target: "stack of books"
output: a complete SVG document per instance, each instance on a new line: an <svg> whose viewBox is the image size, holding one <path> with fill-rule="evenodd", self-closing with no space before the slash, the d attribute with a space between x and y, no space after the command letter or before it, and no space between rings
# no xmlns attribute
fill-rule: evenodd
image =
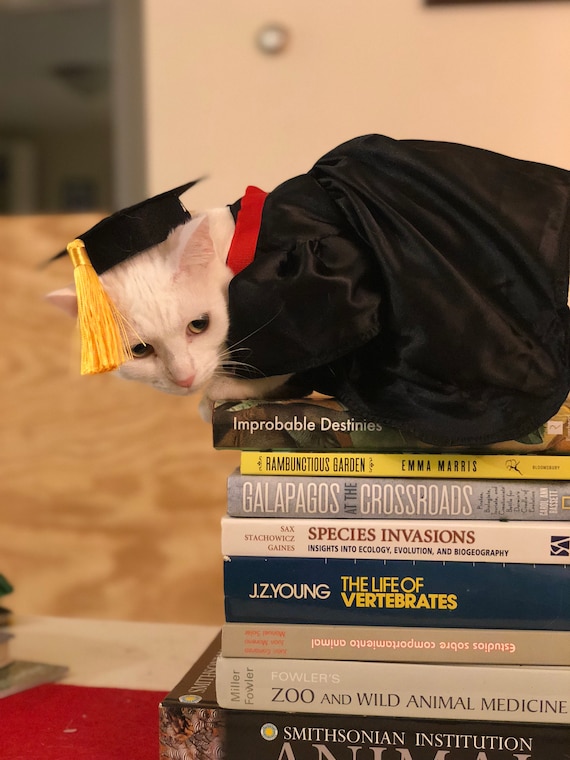
<svg viewBox="0 0 570 760"><path fill-rule="evenodd" d="M216 406L213 419L215 448L241 448L241 465L228 479L228 515L221 520L226 620L221 636L161 706L161 746L170 758L177 741L192 749L188 757L251 758L341 760L463 760L567 758L570 745L570 514L568 406L528 439L501 444L478 451L438 451L391 429L353 418L335 399L228 402ZM215 747L217 754L193 754L199 737L204 753Z"/></svg>

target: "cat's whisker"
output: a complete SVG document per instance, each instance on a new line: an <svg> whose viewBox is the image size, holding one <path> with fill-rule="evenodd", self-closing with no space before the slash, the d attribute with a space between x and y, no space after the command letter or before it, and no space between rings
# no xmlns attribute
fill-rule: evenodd
<svg viewBox="0 0 570 760"><path fill-rule="evenodd" d="M238 358L234 358L231 354L220 358L219 364L223 364L230 365L234 367L249 367L249 369L253 369L257 372L258 370L256 366Z"/></svg>
<svg viewBox="0 0 570 760"><path fill-rule="evenodd" d="M232 360L234 355L239 352L244 352L248 353L249 349L243 348L239 349L239 348L234 351L225 349L227 350L220 351L219 356L220 360Z"/></svg>
<svg viewBox="0 0 570 760"><path fill-rule="evenodd" d="M240 360L231 358L232 357L227 357L227 358L219 362L221 366L223 365L227 366L247 368L256 371L254 372L259 372L258 368L254 365Z"/></svg>
<svg viewBox="0 0 570 760"><path fill-rule="evenodd" d="M256 366L234 357L236 353L243 352L247 352L250 350L244 347L243 348L231 349L225 349L219 352L219 367L221 371L232 369L239 369L248 370L253 373L258 377L265 377L266 375L260 372Z"/></svg>
<svg viewBox="0 0 570 760"><path fill-rule="evenodd" d="M231 349L226 349L220 353L221 356L226 355L230 356L236 353L240 352L251 353L250 349L246 347Z"/></svg>
<svg viewBox="0 0 570 760"><path fill-rule="evenodd" d="M237 342L232 345L228 347L228 350L233 350L242 343L250 338L259 332L264 329L269 325L279 316L283 309L283 305L271 318Z"/></svg>
<svg viewBox="0 0 570 760"><path fill-rule="evenodd" d="M263 378L268 376L264 373L263 373L254 365L236 360L227 359L222 362L221 361L211 377L227 377L229 369L238 370L234 373L239 377L239 369L246 371L245 374L250 375L253 373L258 378Z"/></svg>
<svg viewBox="0 0 570 760"><path fill-rule="evenodd" d="M255 373L259 377L266 377L266 375L259 371L255 365L244 362L234 361L229 360L224 362L220 363L219 369L223 375L225 369L229 369L230 368L238 370L240 369L244 370L248 370Z"/></svg>
<svg viewBox="0 0 570 760"><path fill-rule="evenodd" d="M249 371L248 374L252 372L259 378L263 378L267 377L266 373L261 372L256 366L235 358L235 354L241 352L250 352L249 348L245 346L240 347L240 344L247 340L252 336L269 325L278 317L282 309L280 309L273 317L260 326L255 330L251 332L241 340L230 346L228 346L220 352L220 360L219 369L222 377L224 374L224 370L231 368L239 371L239 369Z"/></svg>

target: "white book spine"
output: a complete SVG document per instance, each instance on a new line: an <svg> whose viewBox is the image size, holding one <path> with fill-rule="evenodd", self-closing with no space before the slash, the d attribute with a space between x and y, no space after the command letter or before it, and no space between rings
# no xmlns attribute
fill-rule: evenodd
<svg viewBox="0 0 570 760"><path fill-rule="evenodd" d="M570 560L570 524L565 522L548 522L454 521L418 521L413 523L403 520L363 520L250 518L246 520L225 515L222 519L222 553L227 556L292 557L345 557L390 560L414 559L418 560L538 564L568 564Z"/></svg>
<svg viewBox="0 0 570 760"><path fill-rule="evenodd" d="M391 663L235 658L219 656L216 669L216 690L219 706L229 709L286 712L369 715L397 717L566 724L570 723L570 669L566 668Z"/></svg>

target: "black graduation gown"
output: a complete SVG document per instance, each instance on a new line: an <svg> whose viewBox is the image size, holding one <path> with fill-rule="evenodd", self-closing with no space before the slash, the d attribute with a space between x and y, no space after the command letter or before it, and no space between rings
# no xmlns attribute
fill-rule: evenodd
<svg viewBox="0 0 570 760"><path fill-rule="evenodd" d="M570 235L570 172L458 144L424 141L398 141L374 134L347 141L321 158L308 173L280 184L265 200L254 260L229 283L230 331L228 345L235 348L235 358L254 367L253 377L294 372L304 387L337 396L357 415L407 430L424 441L444 446L480 444L518 438L533 431L557 411L569 390L569 312L567 307Z"/></svg>

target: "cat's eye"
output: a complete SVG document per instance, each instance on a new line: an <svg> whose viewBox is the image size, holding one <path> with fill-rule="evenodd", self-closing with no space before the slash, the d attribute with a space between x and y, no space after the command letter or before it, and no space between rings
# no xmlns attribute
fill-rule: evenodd
<svg viewBox="0 0 570 760"><path fill-rule="evenodd" d="M189 323L187 328L189 333L195 334L199 334L205 331L209 325L210 318L208 314L204 314Z"/></svg>
<svg viewBox="0 0 570 760"><path fill-rule="evenodd" d="M144 343L139 343L131 347L131 352L134 358L144 358L154 353L154 349L152 345Z"/></svg>

